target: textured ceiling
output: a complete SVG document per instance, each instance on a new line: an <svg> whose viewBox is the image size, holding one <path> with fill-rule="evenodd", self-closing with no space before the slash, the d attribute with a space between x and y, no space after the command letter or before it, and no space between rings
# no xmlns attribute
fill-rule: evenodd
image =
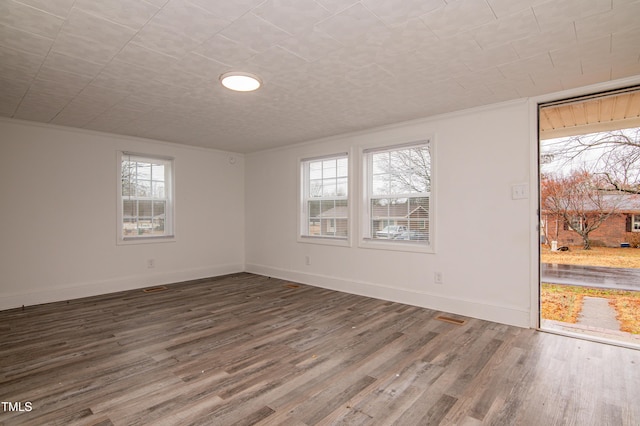
<svg viewBox="0 0 640 426"><path fill-rule="evenodd" d="M0 116L242 152L259 150L490 103L531 96L640 74L640 1L605 0L199 0L0 0ZM259 73L265 84L257 93L233 93L219 86L218 75L231 69Z"/></svg>

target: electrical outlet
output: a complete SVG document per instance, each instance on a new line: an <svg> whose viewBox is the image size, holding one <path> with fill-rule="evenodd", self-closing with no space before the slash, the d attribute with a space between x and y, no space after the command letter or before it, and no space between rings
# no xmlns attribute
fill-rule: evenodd
<svg viewBox="0 0 640 426"><path fill-rule="evenodd" d="M437 284L443 284L443 276L442 272L434 272L434 283Z"/></svg>
<svg viewBox="0 0 640 426"><path fill-rule="evenodd" d="M150 269L155 268L155 259L148 259L147 262L147 269L148 267Z"/></svg>

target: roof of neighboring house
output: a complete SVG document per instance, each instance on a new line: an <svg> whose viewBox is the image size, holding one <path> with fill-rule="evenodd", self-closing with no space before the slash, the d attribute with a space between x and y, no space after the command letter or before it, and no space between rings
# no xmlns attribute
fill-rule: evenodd
<svg viewBox="0 0 640 426"><path fill-rule="evenodd" d="M348 218L348 207L346 206L338 206L321 213L316 217L323 218Z"/></svg>
<svg viewBox="0 0 640 426"><path fill-rule="evenodd" d="M618 211L623 212L635 213L640 212L640 194L627 194L623 195L619 205L618 206Z"/></svg>
<svg viewBox="0 0 640 426"><path fill-rule="evenodd" d="M618 193L602 194L603 199L608 205L615 206L618 213L629 213L640 214L640 194ZM589 211L594 211L598 209L594 203L591 207L585 206L584 210ZM542 207L543 212L549 210Z"/></svg>
<svg viewBox="0 0 640 426"><path fill-rule="evenodd" d="M373 208L372 215L373 218L397 218L401 219L406 218L428 219L428 212L424 207L420 206L416 207L407 215L407 205L406 204L393 204L386 206L377 206ZM348 218L348 207L344 206L340 206L328 210L318 215L319 218Z"/></svg>

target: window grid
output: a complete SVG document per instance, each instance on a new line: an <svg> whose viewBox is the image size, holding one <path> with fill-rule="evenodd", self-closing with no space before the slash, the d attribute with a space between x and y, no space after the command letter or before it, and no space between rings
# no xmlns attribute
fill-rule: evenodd
<svg viewBox="0 0 640 426"><path fill-rule="evenodd" d="M164 237L172 235L170 187L171 189L171 161L123 154L121 164L121 198L121 236L122 240L152 237Z"/></svg>
<svg viewBox="0 0 640 426"><path fill-rule="evenodd" d="M431 162L428 142L410 146L392 147L365 153L368 166L368 220L367 238L406 242L412 241L424 244L430 244L430 214Z"/></svg>
<svg viewBox="0 0 640 426"><path fill-rule="evenodd" d="M301 235L307 237L323 237L344 239L348 238L349 217L348 206L348 155L342 155L328 158L306 160L302 161L303 173L303 199Z"/></svg>

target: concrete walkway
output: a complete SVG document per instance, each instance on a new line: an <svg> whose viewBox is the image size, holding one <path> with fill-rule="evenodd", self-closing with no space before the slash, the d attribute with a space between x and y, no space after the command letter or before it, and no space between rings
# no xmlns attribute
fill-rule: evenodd
<svg viewBox="0 0 640 426"><path fill-rule="evenodd" d="M604 298L585 296L583 299L583 305L582 310L577 322L578 324L586 326L610 330L619 331L621 326L616 318L616 310L609 305L609 299Z"/></svg>
<svg viewBox="0 0 640 426"><path fill-rule="evenodd" d="M551 331L556 331L572 335L596 338L611 342L617 342L635 347L640 349L640 335L636 335L626 332L620 331L620 325L616 317L616 311L608 304L608 299L595 297L585 296L583 300L583 305L581 313L576 324L572 324L563 322L543 319L541 321L541 328Z"/></svg>

